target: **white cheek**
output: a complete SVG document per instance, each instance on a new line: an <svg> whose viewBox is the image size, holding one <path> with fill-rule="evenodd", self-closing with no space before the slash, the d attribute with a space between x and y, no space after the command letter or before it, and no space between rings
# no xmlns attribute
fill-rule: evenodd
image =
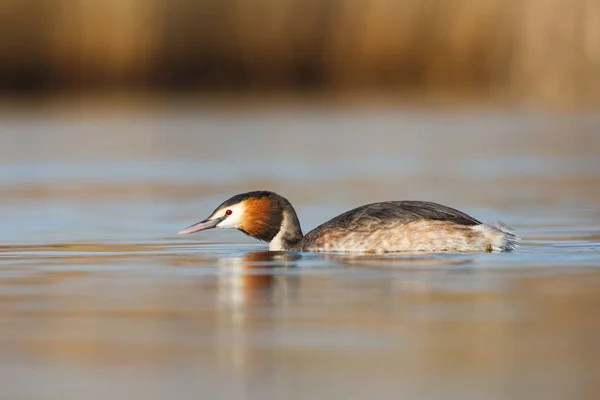
<svg viewBox="0 0 600 400"><path fill-rule="evenodd" d="M218 228L237 228L241 225L244 208L241 204L239 204L226 208L233 212L228 217L216 226ZM221 210L216 217L224 216L226 210Z"/></svg>

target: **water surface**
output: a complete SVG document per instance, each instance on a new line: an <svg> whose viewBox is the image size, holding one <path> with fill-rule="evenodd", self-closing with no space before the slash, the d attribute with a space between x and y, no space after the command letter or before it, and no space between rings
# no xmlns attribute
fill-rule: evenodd
<svg viewBox="0 0 600 400"><path fill-rule="evenodd" d="M77 113L4 115L0 121L0 350L3 399L205 398L290 399L302 398L593 399L600 393L600 206L600 116L480 111L451 113L399 110L356 111L299 109L222 112L200 109L180 112L138 109L130 113L97 112L84 108ZM265 245L234 231L214 231L182 237L174 233L208 215L222 200L244 190L275 189L295 204L305 231L349 208L373 201L396 199L432 200L454 206L485 220L504 220L523 238L521 249L509 254L354 257L338 255L268 253Z"/></svg>

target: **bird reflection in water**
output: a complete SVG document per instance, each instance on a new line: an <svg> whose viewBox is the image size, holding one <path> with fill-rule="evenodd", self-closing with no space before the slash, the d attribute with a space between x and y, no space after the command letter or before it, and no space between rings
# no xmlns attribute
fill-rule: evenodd
<svg viewBox="0 0 600 400"><path fill-rule="evenodd" d="M259 344L269 342L282 328L279 318L272 318L297 297L301 277L293 272L295 261L302 257L298 254L282 252L266 252L246 253L238 257L219 258L218 263L220 272L217 280L218 312L217 327L218 343L218 356L222 366L235 371L235 376L242 381L231 388L245 388L271 374L273 366ZM230 393L234 397L243 397L244 393Z"/></svg>
<svg viewBox="0 0 600 400"><path fill-rule="evenodd" d="M297 291L300 277L295 274L285 273L296 267L295 261L301 258L299 254L284 252L249 252L237 257L220 258L217 263L220 271L218 279L218 294L220 302L227 304L235 308L248 306L266 302L271 303L295 297Z"/></svg>

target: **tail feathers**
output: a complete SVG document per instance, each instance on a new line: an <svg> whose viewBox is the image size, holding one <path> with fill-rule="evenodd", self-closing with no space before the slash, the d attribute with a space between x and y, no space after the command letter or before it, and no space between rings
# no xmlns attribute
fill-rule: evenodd
<svg viewBox="0 0 600 400"><path fill-rule="evenodd" d="M507 252L515 250L519 245L520 238L517 237L509 226L501 222L497 221L498 222L486 223L476 226L475 228L481 231L484 236L489 240L488 245L489 252Z"/></svg>

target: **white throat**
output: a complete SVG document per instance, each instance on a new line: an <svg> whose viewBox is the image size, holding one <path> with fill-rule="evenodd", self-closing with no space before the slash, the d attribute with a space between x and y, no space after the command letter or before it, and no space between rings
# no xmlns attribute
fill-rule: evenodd
<svg viewBox="0 0 600 400"><path fill-rule="evenodd" d="M269 247L269 251L285 251L283 237L284 237L284 233L291 229L289 220L288 216L284 213L282 223L279 231L276 235L271 241Z"/></svg>

